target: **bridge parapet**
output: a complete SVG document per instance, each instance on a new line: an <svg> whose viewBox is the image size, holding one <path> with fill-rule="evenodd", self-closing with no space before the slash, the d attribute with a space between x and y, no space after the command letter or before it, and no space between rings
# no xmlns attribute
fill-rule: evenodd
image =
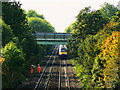
<svg viewBox="0 0 120 90"><path fill-rule="evenodd" d="M31 35L35 35L36 36L36 40L63 40L61 41L66 40L68 40L66 39L71 38L71 33L35 33Z"/></svg>
<svg viewBox="0 0 120 90"><path fill-rule="evenodd" d="M39 44L67 44L68 37L69 38L71 38L71 33L32 33L32 35L33 35L37 38L35 39L38 43Z"/></svg>

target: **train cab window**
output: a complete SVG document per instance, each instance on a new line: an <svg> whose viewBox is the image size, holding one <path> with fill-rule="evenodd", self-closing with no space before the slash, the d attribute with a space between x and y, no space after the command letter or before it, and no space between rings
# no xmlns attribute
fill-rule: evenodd
<svg viewBox="0 0 120 90"><path fill-rule="evenodd" d="M61 51L62 52L66 52L67 51L66 48L62 48Z"/></svg>

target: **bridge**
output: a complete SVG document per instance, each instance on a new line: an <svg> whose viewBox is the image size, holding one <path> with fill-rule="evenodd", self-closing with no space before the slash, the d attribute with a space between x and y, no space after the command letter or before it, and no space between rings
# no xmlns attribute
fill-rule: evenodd
<svg viewBox="0 0 120 90"><path fill-rule="evenodd" d="M71 38L71 33L32 33L32 35L33 35L37 38L34 40L36 40L38 44L56 44L61 45L62 44L66 45L67 43L68 38Z"/></svg>

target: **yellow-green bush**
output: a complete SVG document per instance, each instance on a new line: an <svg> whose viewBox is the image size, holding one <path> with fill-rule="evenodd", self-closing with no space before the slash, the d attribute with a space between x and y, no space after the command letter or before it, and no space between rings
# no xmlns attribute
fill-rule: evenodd
<svg viewBox="0 0 120 90"><path fill-rule="evenodd" d="M94 62L92 73L93 71L93 82L95 82L96 86L96 87L109 88L114 88L118 86L118 81L119 83L118 76L118 61L119 63L118 56L118 37L119 31L113 31L112 34L102 41L101 44L102 44L100 48L101 48L101 52L99 54L95 59L95 64Z"/></svg>
<svg viewBox="0 0 120 90"><path fill-rule="evenodd" d="M86 12L84 15L81 20L81 13L79 14L80 18L80 19L78 18L79 25L77 22L76 22L74 30L72 35L73 39L69 41L67 47L68 45L69 52L72 59L73 64L75 64L75 70L77 73L77 74L81 80L82 86L84 88L118 88L120 83L119 82L119 75L118 77L119 71L119 65L118 67L119 62L118 55L120 47L119 48L118 36L120 28L120 20L116 18L120 18L120 10L113 20L109 21L106 18L107 22L108 23L103 23L103 27L97 29L100 29L98 30L96 29L97 25L95 22L95 24L91 23L91 18L90 21L87 19L84 19L84 16L87 17ZM83 25L82 27L81 24L83 18L85 22L88 20L89 23L87 23L88 25L85 29ZM97 32L93 33L91 30L93 29L93 30L97 30ZM92 24L95 28L90 29ZM99 20L98 23L100 23ZM103 19L102 21L104 21ZM92 15L91 16L92 18Z"/></svg>

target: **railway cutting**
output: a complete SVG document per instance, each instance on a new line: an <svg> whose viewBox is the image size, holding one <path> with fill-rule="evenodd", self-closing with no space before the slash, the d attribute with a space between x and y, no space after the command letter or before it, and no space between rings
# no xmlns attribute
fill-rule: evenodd
<svg viewBox="0 0 120 90"><path fill-rule="evenodd" d="M72 65L69 59L61 59L57 53L58 53L58 47L56 46L51 55L46 58L47 59L49 59L43 62L43 66L41 66L41 71L40 73L36 73L32 75L28 76L30 77L28 78L24 81L20 87L21 88L28 88L34 90L43 90L56 89L61 90L67 88L65 89L69 90L73 88L79 88L77 89L81 88L82 84L80 82L79 76L78 78L74 69L74 65Z"/></svg>

